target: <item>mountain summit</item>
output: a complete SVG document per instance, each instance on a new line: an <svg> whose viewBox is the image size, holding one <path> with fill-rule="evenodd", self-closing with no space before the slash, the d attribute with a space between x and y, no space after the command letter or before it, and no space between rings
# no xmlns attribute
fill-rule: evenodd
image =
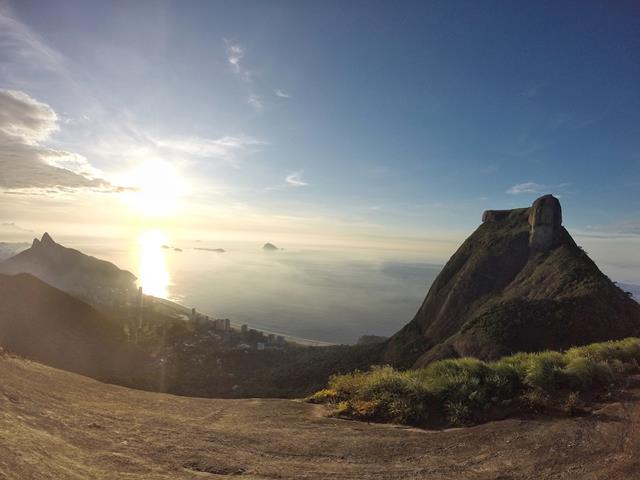
<svg viewBox="0 0 640 480"><path fill-rule="evenodd" d="M49 284L69 293L100 300L107 300L115 293L120 293L127 290L135 290L135 283L136 277L128 271L120 269L113 264L84 254L77 250L65 247L55 242L46 231L40 239L35 238L31 247L0 263L0 273L9 274L28 273L35 276Z"/></svg>
<svg viewBox="0 0 640 480"><path fill-rule="evenodd" d="M531 207L511 210L488 210L483 213L481 225L461 246L448 262L435 280L414 319L388 341L384 354L384 361L403 367L421 366L438 359L466 356L490 359L520 351L537 351L547 349L563 349L567 347L640 334L640 306L603 274L562 225L561 203L550 194L536 199Z"/></svg>

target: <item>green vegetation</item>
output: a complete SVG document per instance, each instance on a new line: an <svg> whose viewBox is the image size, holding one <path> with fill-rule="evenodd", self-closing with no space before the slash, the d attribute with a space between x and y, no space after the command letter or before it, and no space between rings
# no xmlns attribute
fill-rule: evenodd
<svg viewBox="0 0 640 480"><path fill-rule="evenodd" d="M389 366L373 367L367 372L357 371L344 375L335 375L330 378L327 389L321 390L306 399L310 402L331 404L335 415L358 419L416 425L460 425L474 423L524 410L542 411L557 408L572 414L578 411L581 397L592 398L620 384L626 375L639 370L640 354L640 338L629 338L622 340L597 343L560 352L520 353L490 363L471 358L442 360L416 370L399 371Z"/></svg>

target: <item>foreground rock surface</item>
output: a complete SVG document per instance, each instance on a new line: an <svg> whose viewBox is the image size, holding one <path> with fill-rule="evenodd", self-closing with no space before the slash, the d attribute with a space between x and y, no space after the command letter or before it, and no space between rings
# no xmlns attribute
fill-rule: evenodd
<svg viewBox="0 0 640 480"><path fill-rule="evenodd" d="M638 479L640 463L640 391L629 391L627 398L586 417L553 419L543 417L504 420L471 428L435 432L325 418L323 407L284 400L220 400L191 398L144 392L105 384L28 361L0 356L0 479L190 479L235 477L245 479L451 479L462 480L577 479Z"/></svg>

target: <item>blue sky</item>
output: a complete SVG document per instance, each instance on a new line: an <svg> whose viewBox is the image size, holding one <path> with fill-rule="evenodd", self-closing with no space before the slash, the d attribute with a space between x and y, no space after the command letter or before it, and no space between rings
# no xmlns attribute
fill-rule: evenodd
<svg viewBox="0 0 640 480"><path fill-rule="evenodd" d="M567 227L586 235L635 238L640 231L640 32L637 25L640 9L638 2L409 2L215 1L166 2L28 1L0 3L0 87L17 118L0 117L0 125L14 149L1 160L6 180L0 179L0 219L37 226L51 221L138 222L146 213L113 214L129 202L117 200L139 187L150 169L183 185L174 193L171 180L156 179L148 189L156 190L147 200L159 203L158 189L184 205L178 220L161 220L177 227L304 234L307 240L330 234L343 240L392 237L458 240L476 227L483 209L525 206L542 193L560 195ZM25 125L17 134L6 126ZM30 183L35 168L39 181Z"/></svg>

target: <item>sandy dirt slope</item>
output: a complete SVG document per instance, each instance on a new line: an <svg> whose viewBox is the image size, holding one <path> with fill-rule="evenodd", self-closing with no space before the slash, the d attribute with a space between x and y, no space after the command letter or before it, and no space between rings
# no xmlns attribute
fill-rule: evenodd
<svg viewBox="0 0 640 480"><path fill-rule="evenodd" d="M235 477L246 479L501 479L640 479L640 391L630 391L624 401L610 404L589 417L557 419L512 419L469 428L435 432L325 418L323 407L285 400L233 400L197 399L137 391L107 384L24 360L5 357L0 359L0 479L207 479Z"/></svg>

